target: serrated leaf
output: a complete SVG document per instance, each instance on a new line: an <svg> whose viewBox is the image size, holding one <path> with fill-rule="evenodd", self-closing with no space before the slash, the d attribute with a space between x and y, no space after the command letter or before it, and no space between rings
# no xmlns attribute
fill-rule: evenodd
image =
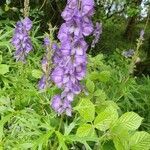
<svg viewBox="0 0 150 150"><path fill-rule="evenodd" d="M114 109L118 110L119 108L117 104L113 101L106 101L102 102L104 101L100 102L102 101L99 102L97 98L96 105L96 111L98 114L105 110L106 108L110 106L114 107Z"/></svg>
<svg viewBox="0 0 150 150"><path fill-rule="evenodd" d="M118 118L118 114L117 109L116 109L112 106L108 106L104 111L99 114L98 115L95 119L94 124L95 128L96 128L101 131L105 131L110 128L111 124L113 124Z"/></svg>
<svg viewBox="0 0 150 150"><path fill-rule="evenodd" d="M130 146L131 150L149 150L150 148L150 134L146 132L142 131L140 132L135 132L135 134L131 137L130 142Z"/></svg>
<svg viewBox="0 0 150 150"><path fill-rule="evenodd" d="M83 137L90 136L90 137L94 136L94 129L91 124L85 124L81 126L77 129L77 131L76 135L79 137Z"/></svg>
<svg viewBox="0 0 150 150"><path fill-rule="evenodd" d="M0 64L0 74L3 75L9 72L9 66L5 64Z"/></svg>
<svg viewBox="0 0 150 150"><path fill-rule="evenodd" d="M129 130L134 130L138 129L141 124L141 123L143 119L142 117L141 117L137 114L133 112L128 112L124 114L117 120L117 121L115 125L116 126L121 126L121 127L126 129Z"/></svg>
<svg viewBox="0 0 150 150"><path fill-rule="evenodd" d="M121 137L114 137L113 140L116 150L130 150L128 145L128 141L127 141Z"/></svg>
<svg viewBox="0 0 150 150"><path fill-rule="evenodd" d="M34 69L33 71L32 69L32 76L37 79L40 79L41 78L43 73L39 70L38 69Z"/></svg>
<svg viewBox="0 0 150 150"><path fill-rule="evenodd" d="M87 99L84 98L83 100L82 98L78 106L73 109L77 110L80 114L82 118L83 117L85 121L90 122L94 120L95 114L95 107L93 103L87 98Z"/></svg>
<svg viewBox="0 0 150 150"><path fill-rule="evenodd" d="M86 83L86 86L89 92L93 93L95 88L94 82L88 79Z"/></svg>
<svg viewBox="0 0 150 150"><path fill-rule="evenodd" d="M110 71L104 71L100 72L99 76L99 80L102 82L108 82L110 79L110 75L111 77Z"/></svg>

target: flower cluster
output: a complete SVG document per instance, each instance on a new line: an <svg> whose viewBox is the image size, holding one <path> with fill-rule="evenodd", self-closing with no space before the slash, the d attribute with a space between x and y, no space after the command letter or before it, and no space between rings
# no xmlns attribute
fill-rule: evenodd
<svg viewBox="0 0 150 150"><path fill-rule="evenodd" d="M12 39L12 44L15 46L16 50L15 54L15 58L18 62L19 60L21 61L25 61L25 59L28 53L33 49L32 45L31 40L28 33L31 30L32 26L32 21L27 17L21 21L18 21L16 25L14 35Z"/></svg>
<svg viewBox="0 0 150 150"><path fill-rule="evenodd" d="M57 86L63 90L63 92L59 95L54 96L52 100L52 108L59 114L66 113L66 115L71 116L71 113L72 109L71 104L73 100L75 95L79 94L82 90L82 85L81 87L80 81L85 77L86 71L86 63L87 65L86 53L88 46L86 42L85 41L85 37L91 35L93 32L94 28L91 19L94 13L94 0L68 0L67 5L65 9L62 13L62 16L65 21L66 22L61 25L58 35L58 40L59 38L61 44L59 49L58 47L56 51L55 51L53 60L56 67L53 70L51 75L52 79Z"/></svg>

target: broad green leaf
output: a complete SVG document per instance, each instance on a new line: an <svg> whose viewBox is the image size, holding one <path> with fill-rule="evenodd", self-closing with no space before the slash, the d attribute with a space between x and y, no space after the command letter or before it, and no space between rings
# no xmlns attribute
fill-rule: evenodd
<svg viewBox="0 0 150 150"><path fill-rule="evenodd" d="M140 132L135 132L135 133L130 139L130 149L133 150L150 150L150 134L146 132L142 131Z"/></svg>
<svg viewBox="0 0 150 150"><path fill-rule="evenodd" d="M90 122L94 120L95 114L95 107L93 103L87 98L83 98L85 99L81 99L80 102L78 106L73 109L77 110L80 114L82 118L83 117L85 121Z"/></svg>
<svg viewBox="0 0 150 150"><path fill-rule="evenodd" d="M39 70L38 69L34 69L32 72L32 76L37 79L40 79L43 73Z"/></svg>
<svg viewBox="0 0 150 150"><path fill-rule="evenodd" d="M110 106L108 107L95 118L94 125L97 129L101 131L105 131L110 128L110 127L118 118L118 114L117 109L116 109L112 106Z"/></svg>
<svg viewBox="0 0 150 150"><path fill-rule="evenodd" d="M81 126L77 129L77 131L76 135L79 137L83 137L90 136L90 137L94 136L94 129L91 124L85 124Z"/></svg>
<svg viewBox="0 0 150 150"><path fill-rule="evenodd" d="M113 140L116 150L130 150L128 145L128 141L121 137L117 137L117 136L113 138Z"/></svg>
<svg viewBox="0 0 150 150"><path fill-rule="evenodd" d="M98 100L97 98L96 105L96 111L98 114L104 111L107 107L111 106L115 108L113 109L117 109L118 111L119 108L117 104L113 101L98 101Z"/></svg>
<svg viewBox="0 0 150 150"><path fill-rule="evenodd" d="M111 79L110 78L111 75L109 71L104 71L100 72L99 76L99 80L102 82L107 82Z"/></svg>
<svg viewBox="0 0 150 150"><path fill-rule="evenodd" d="M133 112L128 112L124 114L117 120L117 123L116 121L115 126L122 126L120 127L124 128L128 130L134 130L138 129L141 124L141 123L143 119L142 117L141 117L137 114Z"/></svg>
<svg viewBox="0 0 150 150"><path fill-rule="evenodd" d="M89 92L93 93L95 88L94 82L88 79L86 83L86 86Z"/></svg>
<svg viewBox="0 0 150 150"><path fill-rule="evenodd" d="M5 64L0 64L0 74L3 75L9 72L9 66Z"/></svg>

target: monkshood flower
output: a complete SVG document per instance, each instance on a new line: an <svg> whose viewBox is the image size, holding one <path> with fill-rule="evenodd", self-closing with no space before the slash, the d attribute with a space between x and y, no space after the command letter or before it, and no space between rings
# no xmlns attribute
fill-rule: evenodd
<svg viewBox="0 0 150 150"><path fill-rule="evenodd" d="M96 25L93 35L95 37L91 45L91 46L93 49L98 42L100 37L100 36L102 33L102 24L97 22Z"/></svg>
<svg viewBox="0 0 150 150"><path fill-rule="evenodd" d="M51 76L52 65L52 61L53 51L55 51L57 49L57 45L55 43L53 44L48 37L45 37L44 40L44 45L46 49L46 52L44 58L42 59L42 63L41 63L42 65L43 75L39 82L38 86L39 88L39 90L43 90L50 86Z"/></svg>
<svg viewBox="0 0 150 150"><path fill-rule="evenodd" d="M129 58L133 57L133 56L135 53L136 52L132 49L127 50L129 51L123 51L122 54L125 58Z"/></svg>
<svg viewBox="0 0 150 150"><path fill-rule="evenodd" d="M58 33L58 38L60 41L60 47L55 50L53 58L53 62L55 65L55 67L52 72L51 77L51 78L54 82L62 91L63 92L59 95L54 96L52 99L51 105L54 110L59 114L65 113L66 115L71 116L71 113L72 109L71 104L75 96L79 94L83 89L83 87L80 83L81 80L85 77L86 73L86 67L87 61L86 52L88 48L88 45L85 40L85 37L90 35L94 32L94 27L91 18L93 16L94 12L94 0L68 0L67 5L63 12L62 11L62 16L65 21L66 22L62 24ZM98 36L96 30L94 36Z"/></svg>
<svg viewBox="0 0 150 150"><path fill-rule="evenodd" d="M15 52L14 56L17 61L25 61L25 59L29 52L33 49L31 41L29 34L28 34L32 27L32 22L27 16L26 18L22 20L17 22L15 29L13 38L12 39L12 43L15 48L16 48L16 52Z"/></svg>

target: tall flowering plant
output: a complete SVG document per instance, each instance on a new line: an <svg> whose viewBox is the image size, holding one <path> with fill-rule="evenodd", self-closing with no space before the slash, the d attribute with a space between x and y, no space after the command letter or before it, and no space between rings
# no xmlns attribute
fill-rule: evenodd
<svg viewBox="0 0 150 150"><path fill-rule="evenodd" d="M60 48L55 51L53 59L55 66L55 67L52 72L51 77L54 82L58 87L62 89L63 92L59 95L55 95L52 100L51 104L53 109L59 114L66 113L66 115L71 116L72 109L71 104L74 98L74 96L79 94L82 90L82 86L79 82L85 77L86 73L86 68L87 60L86 53L88 46L84 38L92 34L94 30L94 26L91 19L94 13L94 0L68 0L67 3L66 7L62 13L62 16L65 21L66 22L61 25L58 35L58 39L60 40ZM97 30L94 34L96 38L99 33L97 35ZM96 42L98 41L94 41L93 46Z"/></svg>

